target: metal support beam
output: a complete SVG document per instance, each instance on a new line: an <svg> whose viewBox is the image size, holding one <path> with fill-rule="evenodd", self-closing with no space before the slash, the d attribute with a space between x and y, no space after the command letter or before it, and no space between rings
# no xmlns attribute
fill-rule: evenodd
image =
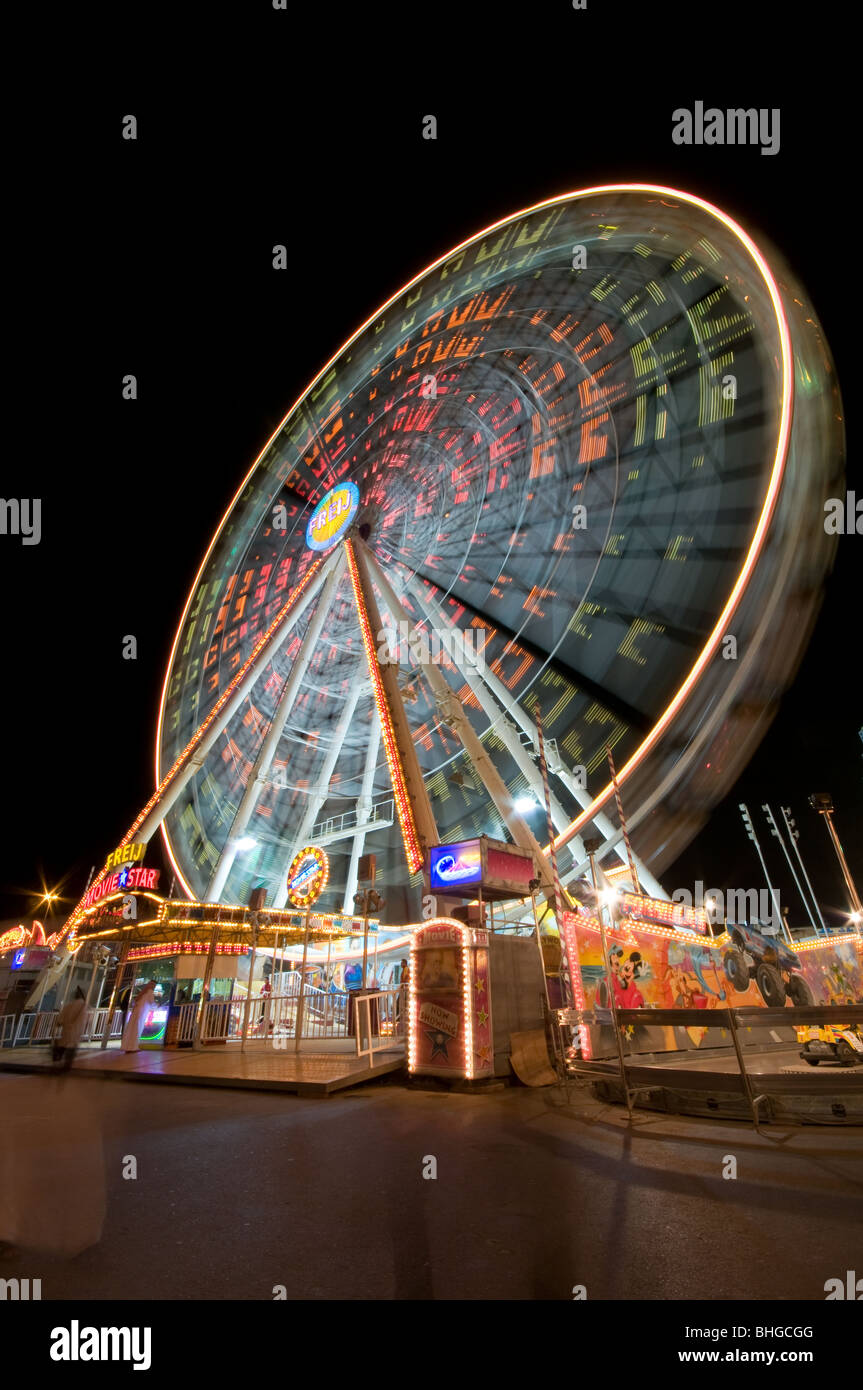
<svg viewBox="0 0 863 1390"><path fill-rule="evenodd" d="M225 843L207 889L205 901L219 902L238 851L237 841L243 836L259 799L267 783L269 771L283 733L284 727L323 631L344 567L343 556L340 552L327 579L319 602L311 619L297 655L287 676L267 731L263 739Z"/></svg>
<svg viewBox="0 0 863 1390"><path fill-rule="evenodd" d="M380 641L381 621L368 566L372 554L358 537L345 540L365 651L380 716L385 747L408 864L412 873L421 870L425 851L439 842L438 833L398 683L396 668L392 664L379 662L375 643Z"/></svg>
<svg viewBox="0 0 863 1390"><path fill-rule="evenodd" d="M540 805L544 804L544 791L541 773L521 741L515 727L481 678L476 667L460 660L456 654L450 652L450 659L473 693L490 722L493 731L507 749ZM560 832L570 824L570 817L554 794L550 793L551 816L556 831ZM430 599L415 586L413 592L432 623L442 627L445 620L439 609L435 612ZM574 841L572 856L584 854L581 838ZM448 624L450 630L459 631Z"/></svg>
<svg viewBox="0 0 863 1390"><path fill-rule="evenodd" d="M123 845L135 840L146 844L160 825L189 781L200 771L207 754L235 714L263 671L315 597L339 558L336 551L317 569L313 566L292 592L267 630L201 725L195 731L186 746L121 841ZM84 899L83 895L65 923L62 936L66 936L78 921ZM106 874L103 868L94 882L100 883Z"/></svg>
<svg viewBox="0 0 863 1390"><path fill-rule="evenodd" d="M551 865L526 822L515 810L512 795L478 737L456 694L448 684L437 666L430 662L421 665L420 669L434 696L440 717L456 734L509 830L515 843L533 852L543 884L543 890L553 897L553 875ZM415 626L371 552L365 551L377 582L395 623L405 622L411 636L417 631Z"/></svg>
<svg viewBox="0 0 863 1390"><path fill-rule="evenodd" d="M367 821L371 811L374 777L380 745L381 727L377 712L373 710L360 793L356 806L358 827L363 819ZM366 830L362 828L357 831L353 838L342 909L345 914L354 914L354 898L357 888L359 859L363 853L365 844Z"/></svg>
<svg viewBox="0 0 863 1390"><path fill-rule="evenodd" d="M496 674L486 664L476 666L476 675L502 705L505 713L515 721L529 737L534 748L539 745L535 723ZM593 799L588 791L582 787L560 758L548 750L547 760L549 772L558 777L583 810L590 805ZM432 621L441 627L450 627L445 615L420 579L413 579L408 587ZM636 866L641 885L649 895L664 900L670 897L656 878L642 861L636 857ZM599 833L607 840L616 843L621 837L617 829L601 810L592 819ZM572 852L580 867L578 875L567 870L566 880L582 875L590 866L579 836ZM556 828L560 831L554 812L555 803L553 799L552 812ZM607 851L604 846L599 856Z"/></svg>

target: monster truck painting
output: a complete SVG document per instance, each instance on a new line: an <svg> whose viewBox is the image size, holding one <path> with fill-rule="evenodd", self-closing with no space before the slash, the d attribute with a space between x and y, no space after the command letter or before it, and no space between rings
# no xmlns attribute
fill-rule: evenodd
<svg viewBox="0 0 863 1390"><path fill-rule="evenodd" d="M781 939L768 937L748 926L728 926L731 945L724 953L723 960L726 977L737 992L745 992L753 978L767 1007L784 1007L787 998L795 1006L811 1005L814 1001L809 985L799 972L801 968L797 955Z"/></svg>

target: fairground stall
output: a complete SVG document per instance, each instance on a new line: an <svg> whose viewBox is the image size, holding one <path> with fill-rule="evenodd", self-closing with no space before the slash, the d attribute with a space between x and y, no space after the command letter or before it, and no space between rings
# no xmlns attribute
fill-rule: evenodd
<svg viewBox="0 0 863 1390"><path fill-rule="evenodd" d="M699 1113L859 1122L863 1114L863 1056L863 938L858 931L793 940L760 925L729 923L714 933L704 911L612 889L592 907L583 905L562 914L563 955L568 964L572 1004L556 1014L568 1041L569 1068L573 1075L606 1077L602 1093L625 1101Z"/></svg>

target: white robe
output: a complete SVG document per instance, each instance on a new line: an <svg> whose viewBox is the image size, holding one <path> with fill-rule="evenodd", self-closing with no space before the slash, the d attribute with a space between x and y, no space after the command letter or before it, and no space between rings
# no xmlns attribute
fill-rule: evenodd
<svg viewBox="0 0 863 1390"><path fill-rule="evenodd" d="M122 1050L126 1052L133 1052L139 1050L139 1038L143 1028L147 1012L155 1001L155 991L151 988L147 988L139 995L124 1028L121 1041Z"/></svg>

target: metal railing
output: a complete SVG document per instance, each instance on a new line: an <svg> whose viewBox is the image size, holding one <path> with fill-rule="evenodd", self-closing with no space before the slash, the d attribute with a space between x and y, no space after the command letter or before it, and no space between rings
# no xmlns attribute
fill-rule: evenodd
<svg viewBox="0 0 863 1390"><path fill-rule="evenodd" d="M298 985L283 994L252 997L248 1004L248 1024L245 1041L272 1041L276 1039L295 1038L299 1016L300 1037L306 1039L347 1037L347 993L326 992L316 987L306 987L301 999ZM205 1004L200 1037L203 1042L222 1041L242 1041L248 1001L244 996L228 1000L211 1000ZM194 1035L195 1017L200 1005L193 1003L181 1006L179 1041L191 1040Z"/></svg>
<svg viewBox="0 0 863 1390"><path fill-rule="evenodd" d="M755 1049L743 1046L742 1030L783 1027L791 1030L828 1023L863 1025L863 1004L850 1005L815 1005L773 1008L749 1006L708 1009L628 1009L616 1008L613 1020L617 1029L620 1049L618 1071L630 1118L632 1114L632 1100L638 1093L662 1089L662 1079L655 1067L630 1061L631 1053L624 1054L625 1029L639 1025L644 1026L723 1029L729 1033L737 1064L737 1072L722 1073L720 1087L716 1073L691 1071L687 1074L686 1089L705 1091L723 1090L743 1095L751 1112L755 1128L760 1124L760 1105L775 1094L801 1092L801 1078L775 1073L751 1073L746 1066L746 1053ZM566 1023L593 1023L598 1021L594 1010L566 1009ZM601 1075L595 1063L585 1062L576 1067L577 1073ZM752 1083L757 1080L759 1089L757 1093Z"/></svg>
<svg viewBox="0 0 863 1390"><path fill-rule="evenodd" d="M356 1038L358 1056L365 1056L393 1045L406 1034L407 1012L406 992L398 988L354 996L307 986L301 995L298 976L286 979L287 991L276 995L262 996L209 999L204 1005L199 1042L243 1042L254 1042L296 1039L298 1023L300 1039L315 1040ZM0 1048L51 1043L58 1012L31 1013L0 1016ZM176 1030L171 1026L171 1044L194 1043L200 1000L179 1004ZM97 1043L103 1039L110 1009L103 1007L88 1010L80 1042ZM117 1008L112 1015L109 1042L121 1038L127 1015Z"/></svg>
<svg viewBox="0 0 863 1390"><path fill-rule="evenodd" d="M392 824L395 818L394 802L391 797L372 806L362 821L355 808L334 817L329 818L315 825L311 833L311 840L316 844L327 838L341 838L349 834L354 834L360 829L381 827Z"/></svg>
<svg viewBox="0 0 863 1390"><path fill-rule="evenodd" d="M18 1015L5 1016L11 1021L7 1024L3 1019L4 1026L0 1038L0 1046L14 1047L32 1044L43 1045L49 1044L53 1038L58 1011L46 1011L42 1013L31 1011L25 1011Z"/></svg>
<svg viewBox="0 0 863 1390"><path fill-rule="evenodd" d="M87 1041L93 1042L102 1040L109 1012L107 1007L88 1010L87 1017L81 1039L82 1042ZM122 1036L125 1019L124 1012L116 1008L112 1019L110 1035L111 1040Z"/></svg>

